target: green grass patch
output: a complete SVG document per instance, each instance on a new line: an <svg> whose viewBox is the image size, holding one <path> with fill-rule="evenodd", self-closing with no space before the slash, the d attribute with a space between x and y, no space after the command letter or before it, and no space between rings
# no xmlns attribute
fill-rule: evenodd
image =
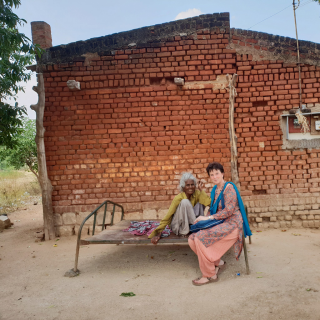
<svg viewBox="0 0 320 320"><path fill-rule="evenodd" d="M24 171L20 171L12 169L7 169L9 170L0 170L0 180L4 179L15 180L13 179L23 178L25 176L26 172Z"/></svg>

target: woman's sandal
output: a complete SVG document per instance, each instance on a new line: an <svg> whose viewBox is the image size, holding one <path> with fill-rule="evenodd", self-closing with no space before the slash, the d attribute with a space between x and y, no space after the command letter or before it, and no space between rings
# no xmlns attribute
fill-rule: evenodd
<svg viewBox="0 0 320 320"><path fill-rule="evenodd" d="M200 278L193 280L192 279L192 284L196 286L200 286L214 282L217 282L219 279L217 275L217 278L214 279L210 277L206 279L208 279L208 281L203 283L198 283L194 281L196 281L202 279Z"/></svg>

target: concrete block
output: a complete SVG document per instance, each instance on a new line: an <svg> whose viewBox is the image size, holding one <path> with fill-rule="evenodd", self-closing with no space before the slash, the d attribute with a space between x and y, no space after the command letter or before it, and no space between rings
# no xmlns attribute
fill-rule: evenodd
<svg viewBox="0 0 320 320"><path fill-rule="evenodd" d="M13 224L14 223L11 223L10 219L5 215L0 215L0 220L2 223L2 227L3 225L4 229L6 229L10 228Z"/></svg>
<svg viewBox="0 0 320 320"><path fill-rule="evenodd" d="M164 217L168 212L168 210L166 209L162 209L158 210L157 216L158 214L158 219L163 219Z"/></svg>
<svg viewBox="0 0 320 320"><path fill-rule="evenodd" d="M104 210L97 212L96 221L96 225L102 225L103 221L104 214ZM112 213L110 212L106 212L105 223L106 224L107 224L111 223L111 219ZM119 215L119 213L115 213L115 217Z"/></svg>
<svg viewBox="0 0 320 320"><path fill-rule="evenodd" d="M302 220L293 220L292 223L292 227L297 228L298 228L302 227Z"/></svg>
<svg viewBox="0 0 320 320"><path fill-rule="evenodd" d="M316 215L314 216L315 220L319 220L320 219L320 215Z"/></svg>
<svg viewBox="0 0 320 320"><path fill-rule="evenodd" d="M83 237L88 235L92 235L90 233L90 229L92 229L92 226L86 225L84 225L82 229L81 236L83 236ZM76 225L74 229L75 234L78 235L78 234L80 227L79 225Z"/></svg>
<svg viewBox="0 0 320 320"><path fill-rule="evenodd" d="M315 221L314 223L314 227L319 228L320 226L320 221Z"/></svg>
<svg viewBox="0 0 320 320"><path fill-rule="evenodd" d="M145 209L147 210L143 210L143 219L147 219L145 220L152 219L157 219L157 210L152 209L154 210L152 210L148 209L150 210Z"/></svg>
<svg viewBox="0 0 320 320"><path fill-rule="evenodd" d="M273 222L277 221L277 217L270 217L270 221Z"/></svg>
<svg viewBox="0 0 320 320"><path fill-rule="evenodd" d="M143 218L143 213L141 212L129 212L131 213L127 213L124 215L124 219L127 220L142 220Z"/></svg>
<svg viewBox="0 0 320 320"><path fill-rule="evenodd" d="M274 221L273 227L276 229L280 228L280 223L281 222L277 221L275 223Z"/></svg>
<svg viewBox="0 0 320 320"><path fill-rule="evenodd" d="M312 207L313 210L315 210L319 209L319 205L317 204L313 204Z"/></svg>
<svg viewBox="0 0 320 320"><path fill-rule="evenodd" d="M121 214L120 213L116 213L114 216L113 224L114 223L115 224L121 221Z"/></svg>
<svg viewBox="0 0 320 320"><path fill-rule="evenodd" d="M308 215L307 218L309 220L314 220L314 215Z"/></svg>
<svg viewBox="0 0 320 320"><path fill-rule="evenodd" d="M255 220L257 221L255 222L259 222L257 223L262 222L262 218L257 217Z"/></svg>
<svg viewBox="0 0 320 320"><path fill-rule="evenodd" d="M294 211L298 210L298 207L296 206L292 206L291 205L290 210Z"/></svg>
<svg viewBox="0 0 320 320"><path fill-rule="evenodd" d="M286 215L285 218L286 221L291 221L292 220L292 216L290 215Z"/></svg>
<svg viewBox="0 0 320 320"><path fill-rule="evenodd" d="M76 217L75 213L71 213L71 212L69 213L63 213L62 215L63 225L75 225L76 223Z"/></svg>
<svg viewBox="0 0 320 320"><path fill-rule="evenodd" d="M54 214L54 224L55 226L59 226L63 225L62 216L59 214Z"/></svg>
<svg viewBox="0 0 320 320"><path fill-rule="evenodd" d="M268 228L270 227L270 222L263 222L262 225L263 223L263 228L267 229Z"/></svg>
<svg viewBox="0 0 320 320"><path fill-rule="evenodd" d="M74 226L59 226L57 227L56 228L56 236L58 237L62 237L71 236L75 234L75 230Z"/></svg>
<svg viewBox="0 0 320 320"><path fill-rule="evenodd" d="M302 224L302 226L306 228L309 227L308 221L303 221Z"/></svg>
<svg viewBox="0 0 320 320"><path fill-rule="evenodd" d="M305 215L300 215L300 219L305 220L307 219L307 216Z"/></svg>
<svg viewBox="0 0 320 320"><path fill-rule="evenodd" d="M76 224L79 225L83 222L83 220L91 213L89 212L81 212L76 215ZM90 218L89 221L86 222L86 225L94 223L93 222L93 218Z"/></svg>
<svg viewBox="0 0 320 320"><path fill-rule="evenodd" d="M125 213L133 211L131 212L137 212L141 210L142 210L142 203L127 203L123 205L123 206Z"/></svg>
<svg viewBox="0 0 320 320"><path fill-rule="evenodd" d="M309 211L307 210L301 210L303 211L298 210L296 212L295 210L295 215L305 215L309 214Z"/></svg>
<svg viewBox="0 0 320 320"><path fill-rule="evenodd" d="M320 214L320 210L310 210L310 214L315 214L319 215Z"/></svg>
<svg viewBox="0 0 320 320"><path fill-rule="evenodd" d="M273 215L273 213L271 212L264 212L259 215L261 218L266 217L272 217Z"/></svg>
<svg viewBox="0 0 320 320"><path fill-rule="evenodd" d="M144 210L155 209L157 210L162 209L169 208L171 204L171 201L163 201L159 202L146 202L142 203L142 208L144 212Z"/></svg>
<svg viewBox="0 0 320 320"><path fill-rule="evenodd" d="M314 221L312 220L313 221L308 221L308 226L311 227L315 227Z"/></svg>
<svg viewBox="0 0 320 320"><path fill-rule="evenodd" d="M292 224L292 222L290 221L286 221L286 226L287 228L291 228Z"/></svg>
<svg viewBox="0 0 320 320"><path fill-rule="evenodd" d="M313 197L307 197L309 198L305 198L305 203L308 204L313 204L315 202L315 198Z"/></svg>
<svg viewBox="0 0 320 320"><path fill-rule="evenodd" d="M280 227L282 228L286 227L286 222L284 221L280 221Z"/></svg>

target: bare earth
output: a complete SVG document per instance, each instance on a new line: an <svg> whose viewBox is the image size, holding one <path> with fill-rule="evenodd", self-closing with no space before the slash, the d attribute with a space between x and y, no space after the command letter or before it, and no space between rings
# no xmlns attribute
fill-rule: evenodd
<svg viewBox="0 0 320 320"><path fill-rule="evenodd" d="M80 251L79 268L81 272L80 276L73 278L64 278L64 273L73 267L75 253L76 237L62 238L58 241L35 242L35 232L41 229L42 221L41 205L30 205L27 210L16 211L9 216L14 225L13 229L4 230L0 235L0 320L55 319L63 320L112 319L217 319L223 319L320 319L320 230L300 229L289 229L285 232L278 230L264 230L258 233L254 231L253 244L249 246L250 275L245 275L245 266L243 253L239 261L235 261L233 249L224 256L229 266L220 277L219 282L195 288L190 281L200 275L197 259L187 245L118 245L94 245L82 247ZM123 297L119 295L124 292L133 292L137 295L133 297Z"/></svg>

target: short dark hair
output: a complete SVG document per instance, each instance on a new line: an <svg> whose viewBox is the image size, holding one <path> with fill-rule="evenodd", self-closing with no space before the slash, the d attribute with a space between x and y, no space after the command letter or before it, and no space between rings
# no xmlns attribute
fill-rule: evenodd
<svg viewBox="0 0 320 320"><path fill-rule="evenodd" d="M209 176L210 176L210 172L214 170L218 170L222 173L224 173L224 169L222 165L219 163L217 162L213 162L211 163L207 166L206 170Z"/></svg>

